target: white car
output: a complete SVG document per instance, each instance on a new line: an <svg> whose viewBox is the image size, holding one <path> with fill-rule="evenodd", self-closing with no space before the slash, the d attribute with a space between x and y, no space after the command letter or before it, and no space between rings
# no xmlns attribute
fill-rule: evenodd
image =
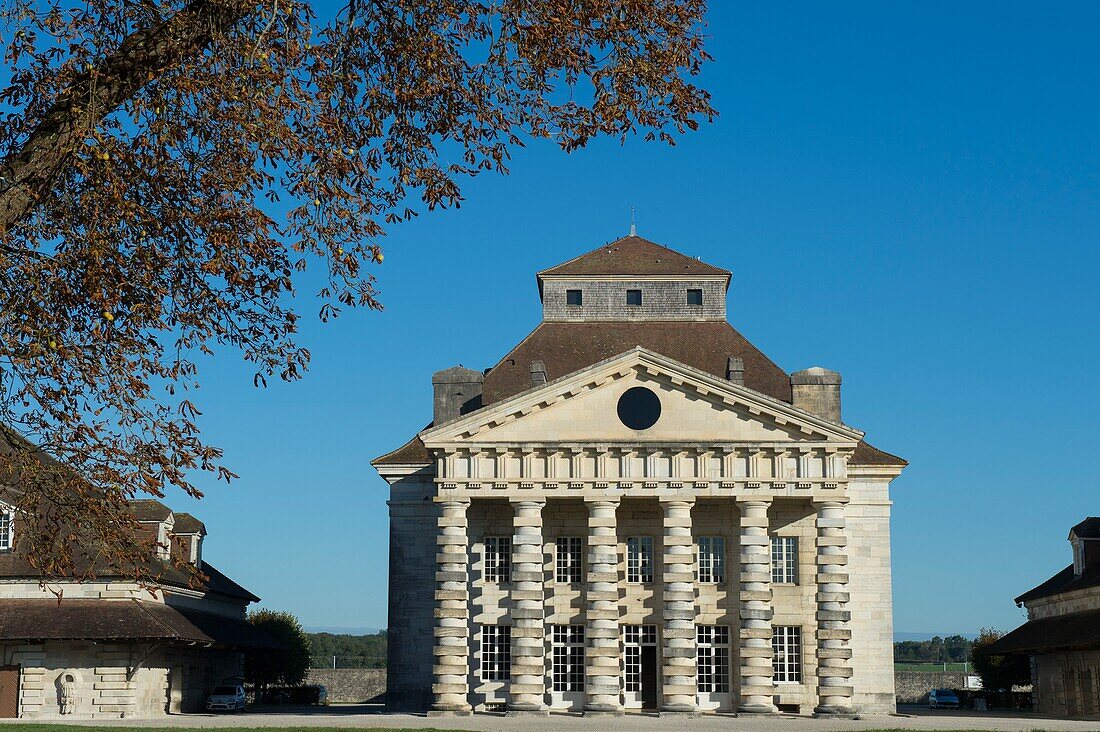
<svg viewBox="0 0 1100 732"><path fill-rule="evenodd" d="M243 687L239 685L234 686L223 685L214 688L207 700L205 708L209 711L242 711L245 707L245 692Z"/></svg>

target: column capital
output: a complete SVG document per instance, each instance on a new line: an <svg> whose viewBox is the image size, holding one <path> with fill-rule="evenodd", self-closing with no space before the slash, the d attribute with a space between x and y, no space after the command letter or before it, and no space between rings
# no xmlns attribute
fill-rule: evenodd
<svg viewBox="0 0 1100 732"><path fill-rule="evenodd" d="M849 503L849 499L846 495L824 499L819 498L812 500L812 504L817 511L824 509L841 509L846 507Z"/></svg>
<svg viewBox="0 0 1100 732"><path fill-rule="evenodd" d="M584 499L585 504L589 509L594 508L616 508L619 506L621 501L617 496L613 498L604 498L592 499L588 498Z"/></svg>
<svg viewBox="0 0 1100 732"><path fill-rule="evenodd" d="M758 508L762 507L766 509L770 507L773 501L770 497L747 497L745 498L736 498L735 502L739 509L753 507Z"/></svg>
<svg viewBox="0 0 1100 732"><path fill-rule="evenodd" d="M433 501L445 508L450 507L454 508L461 507L465 508L469 506L471 502L471 497L463 495L455 496L450 496L443 494L439 494L433 497ZM445 489L449 491L454 489Z"/></svg>
<svg viewBox="0 0 1100 732"><path fill-rule="evenodd" d="M543 498L510 498L509 503L513 506L520 508L527 508L532 509L536 508L541 509L545 507L547 501Z"/></svg>
<svg viewBox="0 0 1100 732"><path fill-rule="evenodd" d="M663 506L694 506L696 500L694 496L679 496L675 497L665 497L659 498L659 503Z"/></svg>

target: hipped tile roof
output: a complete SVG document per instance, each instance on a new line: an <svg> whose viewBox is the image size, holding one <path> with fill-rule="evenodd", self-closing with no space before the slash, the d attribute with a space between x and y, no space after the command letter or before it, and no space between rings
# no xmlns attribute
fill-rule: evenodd
<svg viewBox="0 0 1100 732"><path fill-rule="evenodd" d="M994 655L1017 654L1027 654L1031 655L1049 652L1068 651L1100 648L1100 609L1030 620L993 643L985 651Z"/></svg>
<svg viewBox="0 0 1100 732"><path fill-rule="evenodd" d="M730 272L637 236L626 236L560 264L540 271L537 276L659 276L663 275L706 276L720 275L729 278Z"/></svg>
<svg viewBox="0 0 1100 732"><path fill-rule="evenodd" d="M218 645L223 647L269 649L282 647L280 643L265 632L242 619L173 606L157 602L136 600L64 599L60 603L52 599L0 599L0 641L88 640L97 641L156 640Z"/></svg>

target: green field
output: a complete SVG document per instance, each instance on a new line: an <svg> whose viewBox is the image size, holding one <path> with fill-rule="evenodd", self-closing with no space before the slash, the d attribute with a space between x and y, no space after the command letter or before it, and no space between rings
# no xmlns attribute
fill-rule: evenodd
<svg viewBox="0 0 1100 732"><path fill-rule="evenodd" d="M941 663L895 663L895 672L904 671L908 672L931 673L942 673L945 669L945 664ZM972 664L966 663L946 663L946 671L949 673L974 673Z"/></svg>

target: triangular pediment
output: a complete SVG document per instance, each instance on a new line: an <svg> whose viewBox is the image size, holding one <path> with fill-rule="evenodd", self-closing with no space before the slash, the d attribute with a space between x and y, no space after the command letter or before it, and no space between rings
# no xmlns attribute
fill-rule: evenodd
<svg viewBox="0 0 1100 732"><path fill-rule="evenodd" d="M860 431L834 423L754 391L639 347L455 420L424 431L421 436L428 448L467 443L549 444L554 443L772 443L800 441L854 443L863 437ZM619 402L625 393L638 387L655 395L661 409L658 419L645 429L633 429L620 418Z"/></svg>

